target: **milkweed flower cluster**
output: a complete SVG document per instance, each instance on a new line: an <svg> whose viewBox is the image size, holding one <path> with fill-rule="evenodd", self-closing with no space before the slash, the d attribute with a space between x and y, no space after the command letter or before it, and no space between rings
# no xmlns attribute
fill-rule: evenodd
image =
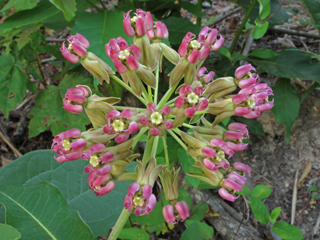
<svg viewBox="0 0 320 240"><path fill-rule="evenodd" d="M133 180L124 199L124 207L129 211L139 216L151 213L158 199L153 192L154 183L160 178L165 197L168 203L162 210L165 220L169 223L174 224L187 219L190 215L189 205L184 201L178 201L179 194L178 187L180 168L176 169L169 163L178 160L166 158L166 165L157 164L155 157L159 137L163 140L166 149L166 135L172 135L194 160L193 166L199 170L185 173L213 186L220 186L219 193L221 197L229 201L235 201L238 197L235 192L242 191L247 180L245 174L251 174L250 168L243 163L231 161L234 152L246 149L249 144L244 142L250 136L247 127L244 123L232 122L226 127L221 126L220 122L234 115L252 119L260 116L261 112L269 110L273 107L273 101L268 100L273 91L267 84L261 83L255 68L249 63L236 69L234 76L216 77L215 71L208 71L206 67L202 66L211 51L216 51L222 46L224 39L215 28L204 27L197 36L190 32L185 35L177 51L162 42L169 34L167 27L159 21L154 22L150 13L139 9L132 16L130 11L124 14L123 25L126 35L134 38L131 46L120 36L105 43L106 54L113 62L115 68L122 78L117 77L110 66L88 50L90 46L89 41L79 33L68 38L69 46L62 45L61 51L67 60L76 64L80 59L83 66L102 83L103 78L108 84L111 78L133 93L145 104L145 108L132 108L117 105L119 98L98 96L87 86L79 85L68 90L63 100L64 109L75 114L80 114L84 109L94 127L82 133L79 129L71 129L58 135L53 139L52 150L58 154L57 162L71 161L81 158L90 164L83 169L88 175L88 186L98 197L107 194L115 189L117 181ZM169 89L162 98L158 100L159 82L163 56L175 65L169 76ZM140 156L132 151L141 137L146 132L148 136L142 161L138 160ZM135 172L128 172L124 169L134 160L137 164ZM210 115L215 116L213 123L208 120ZM187 132L186 127L193 130ZM175 92L177 97L171 97ZM190 124L185 123L188 118Z"/></svg>

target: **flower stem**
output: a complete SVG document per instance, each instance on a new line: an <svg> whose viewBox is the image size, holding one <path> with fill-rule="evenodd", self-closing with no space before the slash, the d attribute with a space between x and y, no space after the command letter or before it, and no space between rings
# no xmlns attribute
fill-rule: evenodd
<svg viewBox="0 0 320 240"><path fill-rule="evenodd" d="M186 123L183 123L183 127L184 126L188 128L193 129L194 126L190 125Z"/></svg>
<svg viewBox="0 0 320 240"><path fill-rule="evenodd" d="M201 26L201 17L197 17L196 25ZM198 0L198 1L197 5L200 6L201 10L202 8L202 0Z"/></svg>
<svg viewBox="0 0 320 240"><path fill-rule="evenodd" d="M176 84L168 90L162 98L157 107L159 109L161 109L165 104L174 92L179 83L179 82Z"/></svg>
<svg viewBox="0 0 320 240"><path fill-rule="evenodd" d="M144 86L143 88L143 94L144 98L148 101L146 102L152 102L152 100L149 94L145 88Z"/></svg>
<svg viewBox="0 0 320 240"><path fill-rule="evenodd" d="M144 127L140 129L139 133L135 136L134 137L134 142L132 148L134 148L136 146L139 141L140 137L148 130L148 127Z"/></svg>
<svg viewBox="0 0 320 240"><path fill-rule="evenodd" d="M175 97L177 98L172 99L165 104L166 105L171 106L169 105L174 104L175 100L179 97Z"/></svg>
<svg viewBox="0 0 320 240"><path fill-rule="evenodd" d="M243 19L241 24L237 30L237 31L231 46L229 50L232 56L232 54L234 51L239 38L246 23L253 10L255 5L257 1L258 0L253 0L253 1L250 6L244 18Z"/></svg>
<svg viewBox="0 0 320 240"><path fill-rule="evenodd" d="M209 113L208 112L207 110L202 110L204 111L196 111L194 115L197 115Z"/></svg>
<svg viewBox="0 0 320 240"><path fill-rule="evenodd" d="M157 137L154 137L154 141L153 146L151 152L151 157L150 155L151 158L156 156L157 149L159 140L159 136L155 136Z"/></svg>
<svg viewBox="0 0 320 240"><path fill-rule="evenodd" d="M123 209L109 237L108 236L108 240L116 240L124 226L128 219L131 213L126 209L124 207Z"/></svg>
<svg viewBox="0 0 320 240"><path fill-rule="evenodd" d="M159 68L160 64L158 63L156 70L156 85L154 97L154 104L157 105L158 98L158 94L159 78Z"/></svg>
<svg viewBox="0 0 320 240"><path fill-rule="evenodd" d="M187 147L181 140L173 131L178 132L179 135L180 133L181 132L177 129L171 129L173 130L168 129L167 130L176 141L186 150L187 150Z"/></svg>
<svg viewBox="0 0 320 240"><path fill-rule="evenodd" d="M144 165L145 165L147 161L151 158L152 147L153 147L155 137L154 139L153 135L152 137L149 131L147 142L146 140L146 145L143 156L142 163Z"/></svg>
<svg viewBox="0 0 320 240"><path fill-rule="evenodd" d="M114 74L110 74L109 76L119 83L119 84L130 92L138 98L143 104L147 105L147 104L146 100L141 97L140 97L132 91L131 87L130 87L126 84L119 78L115 75Z"/></svg>
<svg viewBox="0 0 320 240"><path fill-rule="evenodd" d="M162 137L164 150L165 158L166 163L169 170L170 170L170 164L169 159L167 146L166 141L166 132L165 135Z"/></svg>
<svg viewBox="0 0 320 240"><path fill-rule="evenodd" d="M138 110L138 112L143 112L147 110L143 108L128 107L126 106L112 106L117 110L123 110L127 109L134 110Z"/></svg>

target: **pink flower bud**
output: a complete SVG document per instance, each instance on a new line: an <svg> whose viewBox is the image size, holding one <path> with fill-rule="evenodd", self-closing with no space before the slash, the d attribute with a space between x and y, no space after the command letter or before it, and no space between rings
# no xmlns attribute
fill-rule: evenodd
<svg viewBox="0 0 320 240"><path fill-rule="evenodd" d="M132 121L129 125L128 131L130 134L135 132L139 130L139 126L138 123L137 123L134 121Z"/></svg>
<svg viewBox="0 0 320 240"><path fill-rule="evenodd" d="M130 134L124 133L123 134L119 134L115 139L116 142L118 143L122 143L126 141L127 139L128 141L129 135Z"/></svg>
<svg viewBox="0 0 320 240"><path fill-rule="evenodd" d="M211 161L207 158L206 157L203 161L203 163L207 169L212 170L210 171L214 171L218 170L218 167Z"/></svg>
<svg viewBox="0 0 320 240"><path fill-rule="evenodd" d="M169 120L166 120L164 124L164 128L167 129L171 129L173 126L173 122Z"/></svg>
<svg viewBox="0 0 320 240"><path fill-rule="evenodd" d="M229 193L226 189L222 188L220 188L219 191L219 195L223 198L229 201L233 202L241 196L239 196L235 197L235 196Z"/></svg>
<svg viewBox="0 0 320 240"><path fill-rule="evenodd" d="M138 70L139 66L139 64L135 57L132 55L131 55L125 60L127 60L130 70L134 71Z"/></svg>
<svg viewBox="0 0 320 240"><path fill-rule="evenodd" d="M224 180L224 183L223 183L226 188L229 188L235 191L242 191L243 189L243 187L241 185L230 179L228 179Z"/></svg>
<svg viewBox="0 0 320 240"><path fill-rule="evenodd" d="M248 144L249 143L240 143L236 144L232 142L228 142L226 143L228 148L232 149L234 151L241 151L247 148Z"/></svg>
<svg viewBox="0 0 320 240"><path fill-rule="evenodd" d="M184 112L187 117L192 117L194 115L196 111L195 107L188 107L190 108L186 108Z"/></svg>
<svg viewBox="0 0 320 240"><path fill-rule="evenodd" d="M228 175L228 178L233 180L238 183L244 186L246 182L246 178L237 173L237 172L234 171L232 172Z"/></svg>
<svg viewBox="0 0 320 240"><path fill-rule="evenodd" d="M200 101L197 107L197 111L201 111L205 110L208 106L208 100L206 99L204 99Z"/></svg>
<svg viewBox="0 0 320 240"><path fill-rule="evenodd" d="M152 113L157 110L156 105L153 103L148 103L147 108L148 112L151 113Z"/></svg>
<svg viewBox="0 0 320 240"><path fill-rule="evenodd" d="M97 197L98 196L102 196L112 191L113 191L113 190L115 187L115 183L112 181L109 182L103 187L98 190L96 188L94 191Z"/></svg>
<svg viewBox="0 0 320 240"><path fill-rule="evenodd" d="M163 207L162 212L166 222L168 223L172 223L173 224L177 223L177 222L174 215L174 209L172 205L167 205Z"/></svg>
<svg viewBox="0 0 320 240"><path fill-rule="evenodd" d="M73 42L71 45L71 47L76 54L81 57L83 57L87 55L87 50L80 44L76 42Z"/></svg>
<svg viewBox="0 0 320 240"><path fill-rule="evenodd" d="M243 65L237 68L235 72L235 77L239 79L243 77L249 72L252 70L255 71L257 70L253 67L252 66L251 64L245 64L247 65Z"/></svg>
<svg viewBox="0 0 320 240"><path fill-rule="evenodd" d="M160 129L154 127L153 126L150 130L151 135L154 136L158 136L160 132Z"/></svg>
<svg viewBox="0 0 320 240"><path fill-rule="evenodd" d="M182 220L183 221L187 219L189 216L190 218L190 212L188 204L184 201L180 201L182 202L177 202L175 205L175 207L177 210Z"/></svg>
<svg viewBox="0 0 320 240"><path fill-rule="evenodd" d="M164 106L161 110L161 114L162 113L166 116L168 116L170 114L171 110L172 109L168 106Z"/></svg>
<svg viewBox="0 0 320 240"><path fill-rule="evenodd" d="M134 28L131 26L131 22L130 13L132 10L131 10L124 14L123 26L125 31L125 32L129 37L133 37L135 34Z"/></svg>
<svg viewBox="0 0 320 240"><path fill-rule="evenodd" d="M242 89L249 87L253 85L257 82L256 79L257 78L248 78L250 79L241 80L239 83L239 87Z"/></svg>
<svg viewBox="0 0 320 240"><path fill-rule="evenodd" d="M145 12L145 18L146 30L148 31L152 29L153 29L153 19L151 14L148 10L148 12Z"/></svg>
<svg viewBox="0 0 320 240"><path fill-rule="evenodd" d="M176 107L181 109L182 107L183 109L184 103L184 98L180 96L181 97L179 97L175 100L174 104Z"/></svg>
<svg viewBox="0 0 320 240"><path fill-rule="evenodd" d="M127 67L118 59L114 59L116 60L113 60L115 67L120 74L126 73L127 71Z"/></svg>
<svg viewBox="0 0 320 240"><path fill-rule="evenodd" d="M64 43L63 43L60 49L61 52L64 57L70 62L76 64L74 63L78 63L79 59L77 55L76 57L76 55L69 52L68 48L66 48Z"/></svg>
<svg viewBox="0 0 320 240"><path fill-rule="evenodd" d="M202 154L208 157L213 158L215 157L216 153L217 152L213 149L209 147L203 147L202 150Z"/></svg>
<svg viewBox="0 0 320 240"><path fill-rule="evenodd" d="M142 116L139 120L142 125L147 126L148 126L149 122L149 120L146 116Z"/></svg>
<svg viewBox="0 0 320 240"><path fill-rule="evenodd" d="M112 161L114 157L114 154L111 152L107 152L101 156L101 161L102 163L106 163Z"/></svg>
<svg viewBox="0 0 320 240"><path fill-rule="evenodd" d="M83 107L80 105L76 105L70 104L67 100L63 100L63 108L67 111L71 113L77 114L82 112L83 111Z"/></svg>
<svg viewBox="0 0 320 240"><path fill-rule="evenodd" d="M220 38L217 40L216 41L213 46L212 48L215 52L216 51L219 49L221 49L219 48L223 45L225 38L224 40L223 36L220 35Z"/></svg>
<svg viewBox="0 0 320 240"><path fill-rule="evenodd" d="M200 54L200 51L198 50L193 50L191 54L188 56L188 60L189 62L194 64L195 63L196 63L199 58Z"/></svg>
<svg viewBox="0 0 320 240"><path fill-rule="evenodd" d="M239 162L235 162L234 164L234 168L239 171L243 171L248 173L249 175L250 177L251 175L251 170L249 166L248 168L248 166L244 164Z"/></svg>

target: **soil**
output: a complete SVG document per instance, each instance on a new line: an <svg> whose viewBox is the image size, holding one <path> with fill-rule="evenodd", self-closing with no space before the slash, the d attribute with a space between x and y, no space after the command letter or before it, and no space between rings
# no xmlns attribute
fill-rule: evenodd
<svg viewBox="0 0 320 240"><path fill-rule="evenodd" d="M252 175L249 187L259 184L265 184L272 188L272 194L264 201L270 210L281 205L282 212L279 219L290 223L294 184L297 175L299 179L308 161L313 165L310 174L306 177L302 187L298 189L294 222L303 232L305 239L320 239L320 230L315 231L316 220L320 217L319 200L313 201L308 187L320 185L320 123L319 119L320 107L320 90L314 90L301 104L299 115L291 131L289 144L285 143L285 127L277 122L272 112L265 112L257 119L263 127L266 136L251 135L250 139L253 144L244 151L236 153L232 160L240 160L252 168ZM0 131L21 154L40 149L50 149L53 137L50 129L33 138L28 138L28 114L34 102L32 97L28 94L22 106L18 107L10 113L10 117L6 119L1 113L0 118ZM262 39L253 41L251 49L258 48L270 48L277 50L287 47L296 47L319 55L319 44L312 39L276 33L269 31ZM236 30L244 15L244 11L240 11L215 25L226 38L225 47L230 46ZM287 23L281 26L288 29L298 29L308 32L316 33L315 29L309 25L301 24L298 20L309 16L299 1L292 1L291 7L299 9L299 13ZM214 8L202 8L208 14L205 19L209 19L215 15L218 19L235 7L231 2L218 0L214 1ZM18 157L6 142L0 139L0 154L1 166L4 166ZM61 71L52 64L46 63L41 66L48 80ZM255 220L251 212L250 219L252 225L257 228L265 239L272 239L269 231ZM245 216L247 215L245 200L242 198L230 205ZM265 74L262 78L262 82L266 82L272 86L276 82L276 77ZM293 83L299 92L310 86L310 81L302 81L302 84ZM185 11L181 13L193 21L192 15ZM127 98L124 102L130 105L131 100ZM288 5L290 1L285 1L284 6ZM42 59L49 57L44 55Z"/></svg>

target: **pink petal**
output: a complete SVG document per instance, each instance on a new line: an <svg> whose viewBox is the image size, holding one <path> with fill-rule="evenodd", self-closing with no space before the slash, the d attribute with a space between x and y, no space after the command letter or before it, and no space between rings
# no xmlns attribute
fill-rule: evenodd
<svg viewBox="0 0 320 240"><path fill-rule="evenodd" d="M194 115L196 111L195 107L188 107L190 108L186 108L184 112L187 117L192 117Z"/></svg>
<svg viewBox="0 0 320 240"><path fill-rule="evenodd" d="M125 133L121 134L119 134L115 139L116 142L118 143L122 143L126 141L129 137L129 134Z"/></svg>
<svg viewBox="0 0 320 240"><path fill-rule="evenodd" d="M133 113L130 109L126 109L122 111L121 114L122 117L129 119L133 117Z"/></svg>
<svg viewBox="0 0 320 240"><path fill-rule="evenodd" d="M257 70L253 67L252 66L251 64L245 64L247 65L243 65L237 68L235 72L236 79L237 78L239 79L245 76L245 74L246 74L252 70L255 71Z"/></svg>
<svg viewBox="0 0 320 240"><path fill-rule="evenodd" d="M241 196L236 197L228 192L226 189L222 188L220 188L219 191L219 195L223 198L229 201L233 202Z"/></svg>
<svg viewBox="0 0 320 240"><path fill-rule="evenodd" d="M112 161L114 157L114 154L111 152L107 152L101 156L101 161L102 163L106 163Z"/></svg>

